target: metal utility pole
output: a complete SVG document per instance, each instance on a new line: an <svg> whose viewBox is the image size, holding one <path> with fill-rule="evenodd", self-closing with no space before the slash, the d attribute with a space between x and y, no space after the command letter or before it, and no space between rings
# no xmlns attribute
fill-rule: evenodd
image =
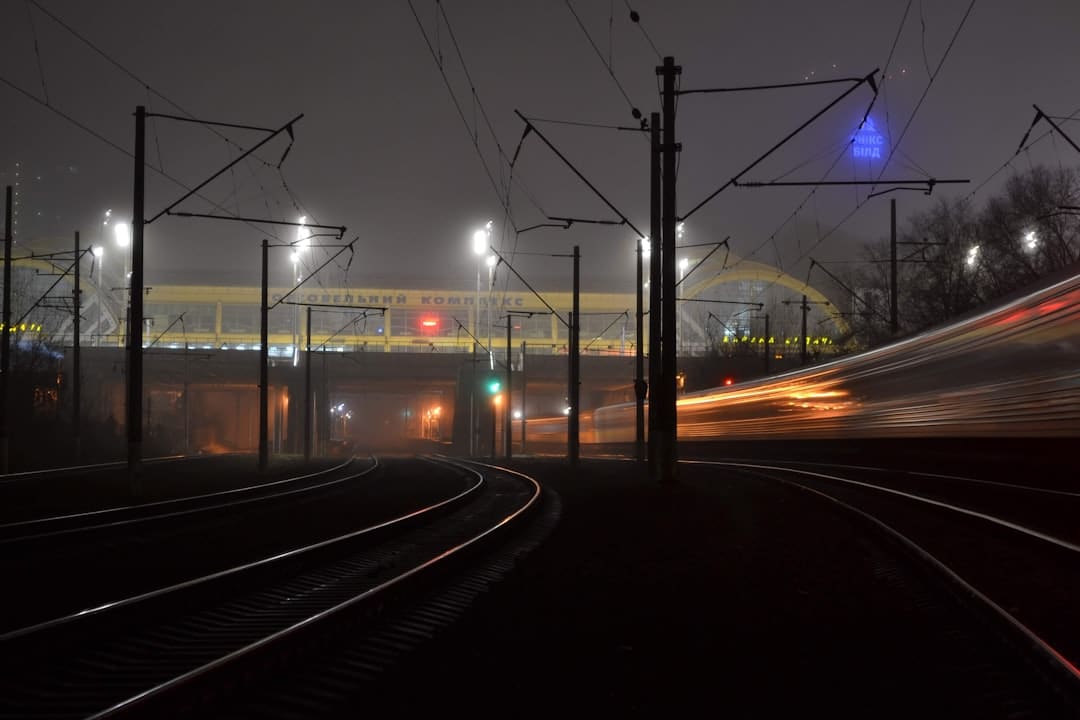
<svg viewBox="0 0 1080 720"><path fill-rule="evenodd" d="M801 365L806 365L808 361L807 345L808 341L807 316L811 305L816 304L822 304L826 305L831 304L827 301L808 301L807 296L802 294L801 301L797 301L800 306L802 315L801 326L800 353ZM795 304L796 301L790 301L784 300L783 304L788 305Z"/></svg>
<svg viewBox="0 0 1080 720"><path fill-rule="evenodd" d="M527 343L523 340L521 344L521 366L520 370L521 380L521 448L522 455L526 452L526 423L527 419L526 406L526 391L525 360Z"/></svg>
<svg viewBox="0 0 1080 720"><path fill-rule="evenodd" d="M770 338L769 316L767 312L764 316L764 332L765 348L764 369L767 376L770 372L770 365L772 352Z"/></svg>
<svg viewBox="0 0 1080 720"><path fill-rule="evenodd" d="M507 313L506 338L506 401L504 413L504 433L505 455L507 460L512 459L512 358L511 345L512 321L513 317L512 313Z"/></svg>
<svg viewBox="0 0 1080 720"><path fill-rule="evenodd" d="M660 481L666 484L677 483L677 473L676 342L676 322L677 318L676 297L675 249L677 217L676 198L676 160L679 149L675 137L676 78L681 72L681 67L675 65L674 58L668 55L656 72L663 77L662 106L663 119L662 206L662 240L661 244L662 266L662 377L661 382L663 386L660 454L661 466Z"/></svg>
<svg viewBox="0 0 1080 720"><path fill-rule="evenodd" d="M579 461L580 453L580 361L579 333L580 329L580 288L579 275L580 257L579 246L575 245L573 251L572 309L570 327L570 353L569 392L570 413L568 424L568 453L571 466L576 467Z"/></svg>
<svg viewBox="0 0 1080 720"><path fill-rule="evenodd" d="M652 112L650 118L651 161L650 168L650 216L649 317L649 361L647 394L649 407L647 422L647 446L651 478L659 478L659 460L658 445L662 390L660 381L662 366L661 339L661 255L660 250L662 234L661 217L661 194L662 186L660 162L660 113Z"/></svg>
<svg viewBox="0 0 1080 720"><path fill-rule="evenodd" d="M497 425L497 410L498 406L493 397L492 401L491 438L490 457L493 461L496 457ZM489 358L492 356L489 345Z"/></svg>
<svg viewBox="0 0 1080 720"><path fill-rule="evenodd" d="M638 462L645 460L645 423L644 406L647 388L644 376L643 319L644 310L643 305L643 242L641 238L636 238L636 302L635 329L636 335L635 370L635 397L636 401L635 416L635 458Z"/></svg>
<svg viewBox="0 0 1080 720"><path fill-rule="evenodd" d="M261 271L260 337L259 399L259 430L258 469L261 473L267 469L268 461L268 350L268 253L269 245L268 240L264 238L262 244Z"/></svg>
<svg viewBox="0 0 1080 720"><path fill-rule="evenodd" d="M893 336L897 335L899 330L898 319L898 287L896 215L896 201L894 197L890 202L890 247L891 251L890 280L890 329Z"/></svg>
<svg viewBox="0 0 1080 720"><path fill-rule="evenodd" d="M73 312L72 393L72 433L74 461L78 462L81 456L81 369L80 346L81 322L81 304L80 273L81 268L80 239L80 231L74 231L74 258Z"/></svg>
<svg viewBox="0 0 1080 720"><path fill-rule="evenodd" d="M138 105L135 114L135 144L131 251L132 265L129 289L130 303L128 335L128 384L126 416L128 440L128 467L131 490L136 495L141 494L141 481L139 477L139 464L142 452L142 393L143 371L142 362L144 263L145 191L145 106Z"/></svg>
<svg viewBox="0 0 1080 720"><path fill-rule="evenodd" d="M311 385L311 335L312 309L309 305L306 309L306 339L305 362L304 407L304 462L310 462L312 449L312 408Z"/></svg>
<svg viewBox="0 0 1080 720"><path fill-rule="evenodd" d="M475 397L476 393L477 375L476 370L477 356L477 342L472 342L472 354L470 378L470 408L469 431L469 456L474 457L478 454L479 442L479 433L478 410Z"/></svg>
<svg viewBox="0 0 1080 720"><path fill-rule="evenodd" d="M808 360L807 349L807 317L809 309L809 305L807 301L807 296L803 294L801 304L802 316L800 346L800 363L805 366Z"/></svg>
<svg viewBox="0 0 1080 720"><path fill-rule="evenodd" d="M12 221L13 205L12 186L8 185L6 189L3 286L2 337L0 341L0 473L6 474L9 470L8 393L10 382L11 280Z"/></svg>

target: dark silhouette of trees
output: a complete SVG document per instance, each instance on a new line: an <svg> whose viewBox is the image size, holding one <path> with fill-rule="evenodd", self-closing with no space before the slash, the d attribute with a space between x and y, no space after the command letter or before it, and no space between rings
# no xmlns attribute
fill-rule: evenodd
<svg viewBox="0 0 1080 720"><path fill-rule="evenodd" d="M899 333L917 332L984 305L1080 260L1080 211L1067 209L1080 204L1080 172L1076 168L1039 166L1009 178L1002 193L989 199L981 209L966 199L941 197L929 210L912 214L898 232ZM864 246L865 267L856 272L853 281L863 301L858 317L852 319L857 333L872 345L888 340L890 250L887 238Z"/></svg>

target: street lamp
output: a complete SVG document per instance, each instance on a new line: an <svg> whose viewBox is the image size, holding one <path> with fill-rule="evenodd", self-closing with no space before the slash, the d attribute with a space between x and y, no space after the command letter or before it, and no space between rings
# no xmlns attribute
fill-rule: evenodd
<svg viewBox="0 0 1080 720"><path fill-rule="evenodd" d="M303 281L302 270L302 251L310 246L311 230L305 225L307 217L302 215L298 220L297 235L290 257L293 267L294 282L298 285ZM299 348L300 330L300 306L296 305L294 309L293 328L293 367L298 366L300 352Z"/></svg>
<svg viewBox="0 0 1080 720"><path fill-rule="evenodd" d="M98 308L96 330L94 334L95 346L99 346L101 337L102 303L102 293L103 289L102 284L104 278L102 272L103 264L104 248L100 245L94 245L91 250L94 258L99 261L98 270L98 275L97 296L96 303Z"/></svg>
<svg viewBox="0 0 1080 720"><path fill-rule="evenodd" d="M677 325L677 331L680 354L685 354L685 345L683 327L683 319L684 309L681 302L678 306ZM682 299L683 288L682 283L685 277L685 274L690 264L689 258L683 256L678 263L679 273L678 300ZM682 223L679 223L678 233L681 238L681 231Z"/></svg>
<svg viewBox="0 0 1080 720"><path fill-rule="evenodd" d="M493 221L489 220L482 228L475 231L472 236L472 251L477 257L477 270L476 293L474 308L474 315L473 334L474 338L480 334L480 307L482 267L480 263L482 258L487 254L490 243L490 238ZM470 445L475 441L477 450L479 446L479 410L476 405L475 397L471 393L470 400ZM491 363L489 354L489 364L493 369L493 363ZM473 366L475 372L475 362Z"/></svg>
<svg viewBox="0 0 1080 720"><path fill-rule="evenodd" d="M478 335L480 331L480 305L482 267L479 262L482 257L489 270L489 288L492 269L497 259L488 252L492 231L493 221L488 220L482 228L475 231L472 237L472 249L478 260L476 294L474 309L474 335Z"/></svg>
<svg viewBox="0 0 1080 720"><path fill-rule="evenodd" d="M118 222L113 225L115 243L121 250L123 257L123 280L122 287L124 295L125 319L125 341L130 332L130 278L131 272L129 268L130 261L131 229L127 223ZM106 213L106 224L111 216L111 210Z"/></svg>
<svg viewBox="0 0 1080 720"><path fill-rule="evenodd" d="M1035 250L1038 244L1038 237L1035 231L1031 230L1024 234L1024 246L1026 250L1031 251Z"/></svg>

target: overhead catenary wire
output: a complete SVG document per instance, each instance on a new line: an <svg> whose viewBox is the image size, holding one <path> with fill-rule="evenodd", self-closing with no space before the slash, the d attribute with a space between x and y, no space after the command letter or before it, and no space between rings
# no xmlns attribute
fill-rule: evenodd
<svg viewBox="0 0 1080 720"><path fill-rule="evenodd" d="M900 37L912 4L912 0L908 0L898 25L897 30L883 69L882 83L883 103L885 107L886 125L886 130L889 137L892 137L887 95L889 81L888 70L895 52Z"/></svg>
<svg viewBox="0 0 1080 720"><path fill-rule="evenodd" d="M640 120L642 116L641 112L633 102L618 79L611 64L606 60L571 3L571 0L564 0L565 4L599 59L604 66L612 80L630 108L632 117L636 120Z"/></svg>
<svg viewBox="0 0 1080 720"><path fill-rule="evenodd" d="M914 109L908 119L898 139L892 144L890 152L877 177L878 182L883 176L891 159L898 149L911 124L927 95L934 80L940 72L968 18L977 0L971 0L944 53ZM851 219L873 196L874 186L871 186L871 193L860 202L856 203L854 207L835 225L827 231L824 235L820 235L815 243L799 255L793 263L796 264L806 257ZM760 290L756 297L760 297L777 282L775 280ZM909 0L908 7L905 11L904 19L911 4ZM897 40L901 32L898 28ZM904 26L902 20L900 30ZM890 61L893 52L890 52ZM894 50L896 42L894 39Z"/></svg>
<svg viewBox="0 0 1080 720"><path fill-rule="evenodd" d="M0 75L0 82L49 110L80 129L117 151L130 158L135 159L134 153L116 143L53 105L46 104L43 100L4 77ZM191 191L191 187L149 162L145 162L145 166L185 190ZM195 196L209 203L214 207L226 213L231 214L229 210L213 200L199 193L194 193ZM261 232L266 232L262 228L252 225L251 227Z"/></svg>
<svg viewBox="0 0 1080 720"><path fill-rule="evenodd" d="M954 45L965 25L977 1L971 0L940 60L930 77L916 105L896 141L891 143L889 154L884 162L878 175L879 180L884 175L893 156L901 144L927 96L934 82L944 65Z"/></svg>
<svg viewBox="0 0 1080 720"><path fill-rule="evenodd" d="M46 81L36 28L30 6L30 0L26 0L25 6L33 40L33 46L36 58L42 90L46 105L50 104L49 96Z"/></svg>
<svg viewBox="0 0 1080 720"><path fill-rule="evenodd" d="M147 94L147 106L153 108L151 95L156 96L184 115L186 119L197 122L230 145L242 150L242 146L204 121L198 121L192 113L149 83L116 59L52 11L45 7L37 0L26 0L28 13L31 5L129 78L143 87ZM158 158L158 167L147 161L146 166L181 187L188 187L173 177L165 171L163 163L160 138L157 132L156 122L152 120L151 130L154 134ZM47 94L44 105L71 122L74 118L59 111L49 103ZM219 209L229 212L222 206L199 194L199 197L213 204ZM255 155L255 159L267 166L274 167L271 163ZM90 129L77 121L75 124L85 130ZM257 181L257 176L248 164L248 169ZM99 133L91 133L100 139L104 139ZM15 86L8 81L8 86ZM115 148L115 143L109 143Z"/></svg>
<svg viewBox="0 0 1080 720"><path fill-rule="evenodd" d="M437 67L453 103L466 130L491 186L503 211L507 213L512 227L516 228L517 224L509 210L507 201L504 196L504 188L497 182L486 158L480 148L478 139L453 88L441 57L441 51L436 49L416 10L413 0L408 0L408 5L419 30Z"/></svg>
<svg viewBox="0 0 1080 720"><path fill-rule="evenodd" d="M630 6L629 0L623 0L628 11L631 22L638 26L646 40L659 60L662 56L661 52L658 49L644 25L641 21L640 14Z"/></svg>
<svg viewBox="0 0 1080 720"><path fill-rule="evenodd" d="M813 187L796 207L767 238L750 253L734 263L733 267L739 264L745 258L752 258L765 246L772 243L779 260L780 254L774 238L792 221L811 199L815 201L815 225L817 229L817 234L820 238L820 221L817 216L816 195L818 188ZM883 94L888 84L888 71L913 0L908 0L907 4L901 18L886 60L882 67L882 79L879 84L878 88ZM823 175L822 180L826 179L844 156L853 143L853 138L844 141L838 154ZM775 178L773 182L781 180L801 168L835 149L835 144L828 151L816 155L787 172ZM871 101L863 118L868 117L873 104ZM886 120L888 128L888 110L886 102ZM862 127L862 122L856 130Z"/></svg>
<svg viewBox="0 0 1080 720"><path fill-rule="evenodd" d="M510 159L505 152L487 112L478 94L454 31L446 12L445 4L439 1L437 5L465 76L469 84L475 106L479 108L480 113L496 147L498 155L509 165ZM539 210L543 212L524 183L519 176L518 184L522 191ZM512 174L505 187L505 192L509 194L512 184ZM474 116L473 131L475 136L478 131L476 121Z"/></svg>
<svg viewBox="0 0 1080 720"><path fill-rule="evenodd" d="M130 70L54 13L45 7L37 0L26 0L40 11L111 64L137 83L143 86L149 92L153 93L180 112L190 118L194 119L194 115ZM238 148L243 149L240 145L215 129L207 125L207 129ZM272 164L256 156L260 161L269 166Z"/></svg>
<svg viewBox="0 0 1080 720"><path fill-rule="evenodd" d="M109 54L37 0L27 0L28 4L33 4L39 11L89 48L132 80L145 88L148 96L155 95L177 110L189 119L195 120L194 114L156 88ZM215 128L213 124L199 121L203 127L237 149L243 150L243 146ZM158 153L159 168L164 172L164 166L161 159L161 150L155 122L153 127ZM265 193L265 188L259 183L257 174L251 167L249 162L245 159L245 166ZM276 166L254 153L253 157L267 167ZM152 107L152 103L148 102L148 107Z"/></svg>

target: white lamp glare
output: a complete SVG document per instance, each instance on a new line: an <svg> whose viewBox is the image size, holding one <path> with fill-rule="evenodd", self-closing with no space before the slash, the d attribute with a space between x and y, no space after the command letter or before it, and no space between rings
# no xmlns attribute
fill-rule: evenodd
<svg viewBox="0 0 1080 720"><path fill-rule="evenodd" d="M127 247L130 243L130 228L126 223L120 222L114 226L115 239L118 246L123 247Z"/></svg>

